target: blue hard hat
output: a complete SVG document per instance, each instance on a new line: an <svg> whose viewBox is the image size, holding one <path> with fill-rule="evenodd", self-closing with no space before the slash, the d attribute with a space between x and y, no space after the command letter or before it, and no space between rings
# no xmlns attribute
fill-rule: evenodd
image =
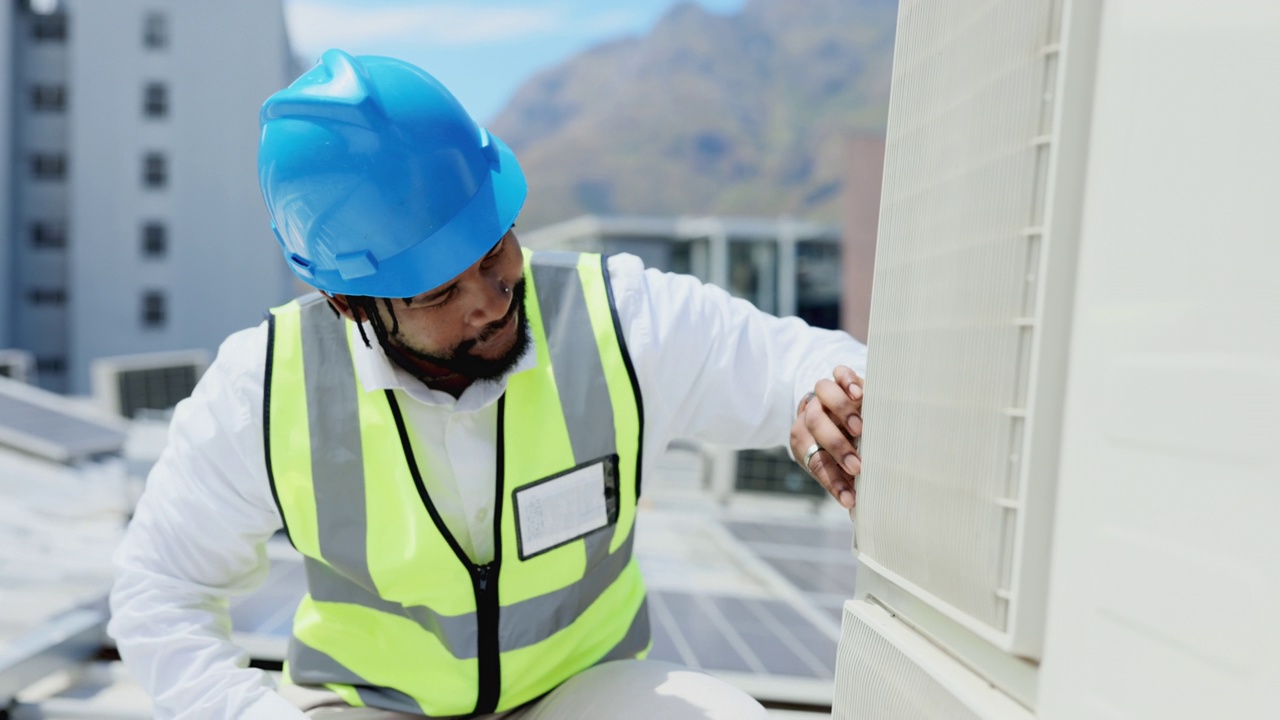
<svg viewBox="0 0 1280 720"><path fill-rule="evenodd" d="M304 282L330 293L397 298L413 297L448 282L485 255L513 225L528 192L525 177L511 149L476 123L447 89L427 72L400 60L374 56L354 57L339 50L328 50L318 65L266 100L260 114L259 178L263 195L288 265Z"/></svg>

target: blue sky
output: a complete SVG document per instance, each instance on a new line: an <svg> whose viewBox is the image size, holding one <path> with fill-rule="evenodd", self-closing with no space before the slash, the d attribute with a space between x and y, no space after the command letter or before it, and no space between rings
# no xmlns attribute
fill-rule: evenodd
<svg viewBox="0 0 1280 720"><path fill-rule="evenodd" d="M678 0L384 0L285 0L286 19L295 52L309 63L329 47L339 47L355 54L381 54L402 58L425 68L449 87L478 121L486 122L498 113L524 79L593 45L619 37L642 35ZM727 13L738 11L745 0L696 0L712 12Z"/></svg>

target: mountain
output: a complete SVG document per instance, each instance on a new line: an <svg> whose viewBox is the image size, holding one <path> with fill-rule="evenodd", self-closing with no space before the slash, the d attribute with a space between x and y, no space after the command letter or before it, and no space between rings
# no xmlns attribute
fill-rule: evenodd
<svg viewBox="0 0 1280 720"><path fill-rule="evenodd" d="M844 139L856 131L883 131L887 107L896 12L896 0L751 0L735 15L717 15L690 1L673 7L645 37L622 39L592 48L528 80L488 127L516 151L531 185L521 225L530 229L585 213L788 215L837 222L844 164Z"/></svg>

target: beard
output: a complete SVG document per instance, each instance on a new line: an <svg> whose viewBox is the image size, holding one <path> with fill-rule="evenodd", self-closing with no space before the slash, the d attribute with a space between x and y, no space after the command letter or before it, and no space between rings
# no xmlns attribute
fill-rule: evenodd
<svg viewBox="0 0 1280 720"><path fill-rule="evenodd" d="M525 315L524 305L526 282L523 278L513 287L511 307L504 317L487 325L476 338L461 342L444 354L429 353L411 346L399 331L393 337L395 351L414 359L428 363L473 380L495 380L506 374L527 351L532 341ZM509 321L517 323L514 340L511 347L496 358L488 358L473 353L475 346L505 329Z"/></svg>

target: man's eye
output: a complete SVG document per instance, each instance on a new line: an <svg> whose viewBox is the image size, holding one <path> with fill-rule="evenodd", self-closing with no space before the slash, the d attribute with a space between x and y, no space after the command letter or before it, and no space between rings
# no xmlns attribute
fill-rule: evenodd
<svg viewBox="0 0 1280 720"><path fill-rule="evenodd" d="M456 286L451 286L439 296L434 297L423 304L426 307L440 307L446 304L452 299L456 292Z"/></svg>

